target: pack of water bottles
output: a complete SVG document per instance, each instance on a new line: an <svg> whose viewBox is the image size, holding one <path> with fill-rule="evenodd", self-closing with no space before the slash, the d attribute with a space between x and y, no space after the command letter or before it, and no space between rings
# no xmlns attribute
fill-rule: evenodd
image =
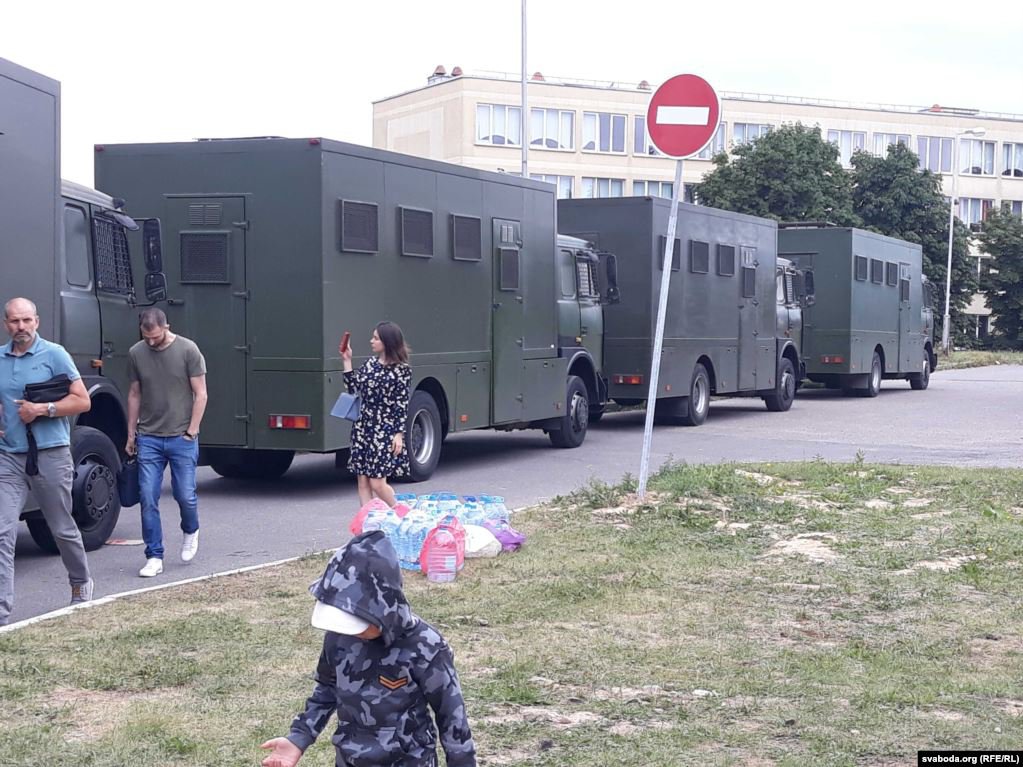
<svg viewBox="0 0 1023 767"><path fill-rule="evenodd" d="M417 497L410 494L401 494L396 497L397 501L410 509L390 533L383 527L394 545L401 567L408 570L421 571L421 556L423 545L427 537L441 519L452 515L462 525L474 525L485 526L488 522L496 526L507 526L509 522L509 513L503 497L494 495L472 495L460 496L452 492L435 492L421 495Z"/></svg>

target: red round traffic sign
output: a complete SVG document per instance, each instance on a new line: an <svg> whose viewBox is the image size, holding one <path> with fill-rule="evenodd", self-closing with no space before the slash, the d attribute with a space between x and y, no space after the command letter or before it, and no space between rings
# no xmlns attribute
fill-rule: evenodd
<svg viewBox="0 0 1023 767"><path fill-rule="evenodd" d="M712 87L700 76L689 74L681 74L668 79L653 93L648 106L646 118L647 133L651 141L660 152L673 158L685 158L697 153L711 141L718 127L720 111L718 96Z"/></svg>

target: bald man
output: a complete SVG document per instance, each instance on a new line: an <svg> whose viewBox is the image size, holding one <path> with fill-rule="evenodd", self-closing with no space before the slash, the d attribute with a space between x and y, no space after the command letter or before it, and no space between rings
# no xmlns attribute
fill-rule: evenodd
<svg viewBox="0 0 1023 767"><path fill-rule="evenodd" d="M33 491L68 572L72 604L91 600L94 588L80 532L73 518L71 493L74 470L70 449L70 417L89 410L91 406L89 395L68 352L58 344L47 341L38 335L39 319L35 304L26 298L13 298L4 306L4 323L11 341L0 348L0 402L2 409L0 440L0 626L7 623L14 604L14 554L18 521L29 492ZM72 382L68 396L54 403L33 403L23 400L25 384L44 382L59 374L66 374ZM32 431L38 446L38 475L25 474L28 449L27 424L32 424Z"/></svg>

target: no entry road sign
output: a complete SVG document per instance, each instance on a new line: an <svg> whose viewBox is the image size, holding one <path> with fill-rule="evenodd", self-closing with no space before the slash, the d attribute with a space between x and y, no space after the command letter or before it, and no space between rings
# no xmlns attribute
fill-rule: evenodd
<svg viewBox="0 0 1023 767"><path fill-rule="evenodd" d="M689 74L681 74L673 77L663 83L653 94L647 108L646 125L649 138L659 151L668 156L676 158L685 158L697 153L709 143L717 130L720 112L718 96L712 87L700 76Z"/></svg>

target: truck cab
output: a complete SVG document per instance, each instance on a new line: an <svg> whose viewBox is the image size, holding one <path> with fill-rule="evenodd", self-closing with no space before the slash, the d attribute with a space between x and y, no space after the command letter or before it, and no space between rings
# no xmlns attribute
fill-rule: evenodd
<svg viewBox="0 0 1023 767"><path fill-rule="evenodd" d="M559 354L568 360L569 374L578 377L586 387L588 404L588 419L595 422L602 417L608 397L607 380L604 374L604 305L618 302L616 259L614 255L598 251L584 239L558 234L556 252L557 274L558 332Z"/></svg>

